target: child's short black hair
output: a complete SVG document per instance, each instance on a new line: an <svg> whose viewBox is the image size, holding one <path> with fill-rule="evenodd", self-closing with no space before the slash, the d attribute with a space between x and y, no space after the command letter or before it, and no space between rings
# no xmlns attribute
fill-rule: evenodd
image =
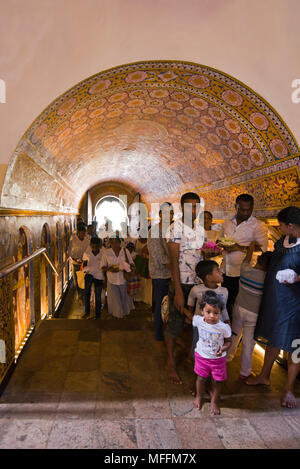
<svg viewBox="0 0 300 469"><path fill-rule="evenodd" d="M220 309L220 311L222 311L224 307L224 304L222 300L214 291L209 290L205 292L204 291L200 305L202 311L206 304L207 304L216 308Z"/></svg>
<svg viewBox="0 0 300 469"><path fill-rule="evenodd" d="M212 273L214 268L217 267L219 267L217 262L212 260L204 260L197 263L195 270L197 276L204 282L207 275Z"/></svg>
<svg viewBox="0 0 300 469"><path fill-rule="evenodd" d="M92 237L90 241L91 246L92 244L94 245L101 246L102 244L102 240L100 238L96 237Z"/></svg>
<svg viewBox="0 0 300 469"><path fill-rule="evenodd" d="M211 212L206 210L202 213L204 214L208 214L211 219L213 219L213 216Z"/></svg>
<svg viewBox="0 0 300 469"><path fill-rule="evenodd" d="M86 232L86 227L85 223L81 222L79 224L78 222L77 228L77 232L83 231L81 232Z"/></svg>
<svg viewBox="0 0 300 469"><path fill-rule="evenodd" d="M199 195L193 192L188 192L184 194L183 194L180 201L181 207L186 201L187 200L195 200L199 203L200 203L200 199Z"/></svg>
<svg viewBox="0 0 300 469"><path fill-rule="evenodd" d="M261 266L266 270L268 269L272 255L273 253L270 251L265 251L267 252L263 252L260 256L257 257L257 261L260 266Z"/></svg>

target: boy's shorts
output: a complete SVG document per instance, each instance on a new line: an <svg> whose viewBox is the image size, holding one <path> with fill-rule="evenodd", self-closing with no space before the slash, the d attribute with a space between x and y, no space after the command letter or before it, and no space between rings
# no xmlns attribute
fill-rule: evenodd
<svg viewBox="0 0 300 469"><path fill-rule="evenodd" d="M167 324L166 322L165 331L166 335L174 339L180 336L183 330L185 322L185 315L179 312L175 307L174 303L175 291L173 282L171 280L169 287L168 298L169 296L169 318ZM181 284L182 289L184 297L184 303L186 307L190 291L194 285L192 284Z"/></svg>
<svg viewBox="0 0 300 469"><path fill-rule="evenodd" d="M208 359L201 356L195 351L195 361L194 372L201 377L206 378L211 374L213 379L216 381L224 381L227 379L226 364L226 357L222 357L215 359Z"/></svg>

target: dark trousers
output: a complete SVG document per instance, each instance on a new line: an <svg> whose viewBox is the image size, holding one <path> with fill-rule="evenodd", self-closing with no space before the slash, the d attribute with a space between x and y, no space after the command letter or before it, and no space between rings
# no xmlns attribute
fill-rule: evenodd
<svg viewBox="0 0 300 469"><path fill-rule="evenodd" d="M85 278L85 314L88 315L90 314L90 307L91 291L92 285L94 282L95 294L95 313L96 317L100 317L101 311L101 296L103 281L95 278L91 275L86 273Z"/></svg>
<svg viewBox="0 0 300 469"><path fill-rule="evenodd" d="M223 287L227 288L228 292L228 298L226 307L229 315L230 321L232 321L232 316L234 303L239 291L239 283L240 277L231 277L224 275L224 279L222 285Z"/></svg>
<svg viewBox="0 0 300 469"><path fill-rule="evenodd" d="M152 297L152 309L154 317L155 337L156 341L163 341L163 324L161 316L161 307L162 299L168 294L170 279L152 279L152 286L153 290Z"/></svg>

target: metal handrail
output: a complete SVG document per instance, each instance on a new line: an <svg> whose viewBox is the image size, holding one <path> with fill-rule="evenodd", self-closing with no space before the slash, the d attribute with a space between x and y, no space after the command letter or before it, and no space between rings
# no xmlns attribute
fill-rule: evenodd
<svg viewBox="0 0 300 469"><path fill-rule="evenodd" d="M56 275L57 275L58 277L61 272L58 272L55 266L53 261L52 260L46 250L43 253L44 256L53 270Z"/></svg>
<svg viewBox="0 0 300 469"><path fill-rule="evenodd" d="M35 252L21 260L15 263L10 265L0 272L0 279L14 272L19 268L23 266L31 261L35 258L42 254L43 254L46 259L53 270L58 277L59 273L56 268L52 260L48 254L45 247L44 247L35 251Z"/></svg>

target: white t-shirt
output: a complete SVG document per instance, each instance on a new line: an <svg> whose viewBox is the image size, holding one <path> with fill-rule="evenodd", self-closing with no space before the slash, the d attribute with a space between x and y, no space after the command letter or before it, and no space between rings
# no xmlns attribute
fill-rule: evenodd
<svg viewBox="0 0 300 469"><path fill-rule="evenodd" d="M103 254L104 248L101 248L96 256L93 253L91 249L86 250L83 255L83 261L87 261L88 262L87 266L83 269L86 273L90 274L96 279L100 280L104 280L104 274L102 270L100 268L101 259Z"/></svg>
<svg viewBox="0 0 300 469"><path fill-rule="evenodd" d="M253 216L251 216L246 220L237 225L236 216L234 216L231 220L226 220L220 234L220 237L224 236L233 237L240 246L249 246L252 241L256 241L260 245L263 252L267 250L268 246L268 240L267 225ZM227 276L234 277L239 277L241 265L247 253L240 251L235 251L230 253L225 253L225 272Z"/></svg>
<svg viewBox="0 0 300 469"><path fill-rule="evenodd" d="M76 233L74 235L74 232L71 236L68 249L68 256L72 258L72 262L74 264L78 264L77 262L73 260L74 259L82 259L82 257L84 253L90 246L90 242L91 238L90 236L86 234L83 240L79 239Z"/></svg>
<svg viewBox="0 0 300 469"><path fill-rule="evenodd" d="M100 268L105 267L110 267L114 265L118 265L122 270L128 263L125 256L125 249L122 247L117 257L112 248L107 248L109 249L104 249L103 255L101 261ZM124 277L123 271L113 273L115 272L107 272L107 279L111 284L118 285L123 285L126 281ZM130 264L134 264L130 252L126 249L127 258Z"/></svg>
<svg viewBox="0 0 300 469"><path fill-rule="evenodd" d="M196 277L195 268L197 264L203 258L200 249L203 245L204 239L204 228L196 222L194 229L184 224L181 220L177 220L169 227L166 233L166 237L167 243L179 243L179 260L180 282L183 284L196 284Z"/></svg>
<svg viewBox="0 0 300 469"><path fill-rule="evenodd" d="M216 324L211 325L205 322L204 317L196 315L193 318L193 327L197 327L199 335L199 339L196 345L195 350L201 357L209 359L214 359L221 358L221 356L217 356L216 353L224 343L224 339L231 337L231 329L229 325L224 323L220 321ZM222 357L226 357L226 352L223 352Z"/></svg>
<svg viewBox="0 0 300 469"><path fill-rule="evenodd" d="M229 317L226 306L227 301L228 297L228 291L226 287L219 286L215 289L208 288L203 284L198 284L193 287L189 293L187 305L194 308L196 302L195 314L202 315L201 311L200 306L202 299L203 294L207 291L212 291L216 293L220 298L224 304L224 308L222 309L221 320L224 322L229 321Z"/></svg>

